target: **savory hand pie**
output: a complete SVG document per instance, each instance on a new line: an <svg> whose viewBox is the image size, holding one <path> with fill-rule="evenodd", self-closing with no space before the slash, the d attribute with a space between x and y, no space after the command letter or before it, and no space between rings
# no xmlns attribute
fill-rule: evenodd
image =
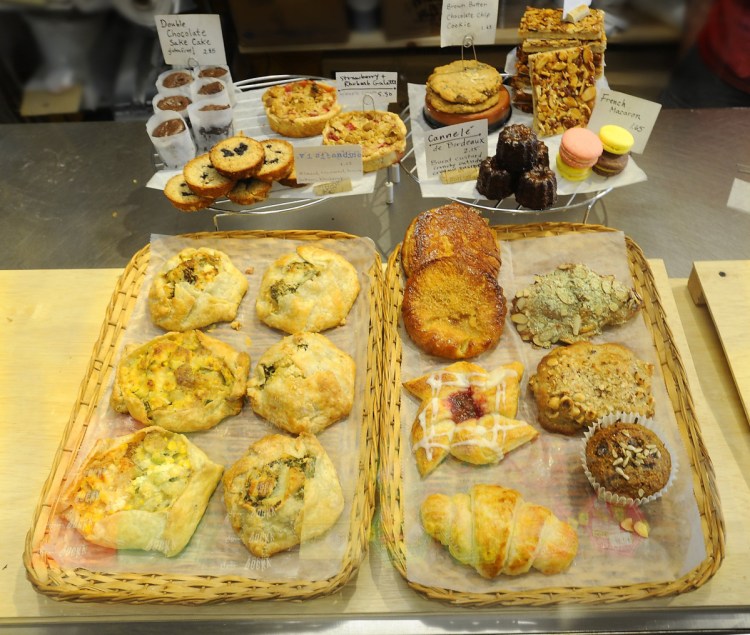
<svg viewBox="0 0 750 635"><path fill-rule="evenodd" d="M125 436L98 440L78 472L62 494L63 515L88 542L115 549L135 549L160 552L167 556L174 556L180 553L190 540L222 475L223 467L213 462L183 435L172 433L155 425Z"/></svg>
<svg viewBox="0 0 750 635"><path fill-rule="evenodd" d="M256 557L268 557L325 534L336 522L344 509L344 497L335 467L323 447L313 435L303 433L296 438L278 434L267 435L252 445L246 454L227 470L223 479L225 503L231 524L249 551Z"/></svg>
<svg viewBox="0 0 750 635"><path fill-rule="evenodd" d="M219 322L235 320L240 303L248 288L248 280L232 263L229 257L223 252L206 247L192 248L184 249L167 260L152 282L148 297L148 304L152 321L158 326L170 331L183 331L200 328Z"/></svg>
<svg viewBox="0 0 750 635"><path fill-rule="evenodd" d="M158 425L174 432L188 432L210 429L228 416L238 414L242 407L250 365L249 354L237 351L229 345L198 330L181 333L168 333L139 346L133 345L126 348L117 369L110 403L116 412L128 413L135 419L145 424Z"/></svg>
<svg viewBox="0 0 750 635"><path fill-rule="evenodd" d="M578 342L568 346L554 349L539 361L536 374L529 378L529 387L536 401L539 422L546 430L571 435L588 428L597 420L611 412L632 412L649 418L654 415L655 402L652 390L653 365L637 357L633 351L623 345L615 343L592 344L587 342Z"/></svg>
<svg viewBox="0 0 750 635"><path fill-rule="evenodd" d="M335 252L312 245L300 245L295 252L286 254L271 264L263 275L256 304L257 315L265 324L289 333L308 332L318 332L344 324L347 316L359 294L360 286L356 269L344 258Z"/></svg>
<svg viewBox="0 0 750 635"><path fill-rule="evenodd" d="M520 381L524 370L522 364L514 362L499 367L490 372L475 364L463 361L455 363L439 371L433 372L404 383L405 390L423 401L411 429L412 448L420 475L425 477L450 455L462 461L478 465L494 464L502 460L505 454L538 437L537 430L523 421L514 419L517 412Z"/></svg>
<svg viewBox="0 0 750 635"><path fill-rule="evenodd" d="M251 406L256 413L284 430L295 434L305 432L316 434L349 414L354 401L355 362L348 354L338 348L325 336L315 333L299 333L286 337L266 350L261 356L248 383L247 392Z"/></svg>

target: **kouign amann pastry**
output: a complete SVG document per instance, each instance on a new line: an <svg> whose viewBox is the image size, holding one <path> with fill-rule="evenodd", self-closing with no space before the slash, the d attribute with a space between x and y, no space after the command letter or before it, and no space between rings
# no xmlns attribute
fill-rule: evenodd
<svg viewBox="0 0 750 635"><path fill-rule="evenodd" d="M671 456L664 443L652 429L638 423L617 421L610 424L596 426L586 441L584 453L586 474L599 495L604 496L606 492L611 495L637 501L656 495L668 484L672 468Z"/></svg>
<svg viewBox="0 0 750 635"><path fill-rule="evenodd" d="M251 406L256 413L286 431L297 434L303 432L315 434L349 415L353 404L356 367L352 357L337 347L325 336L315 333L298 333L286 337L266 350L261 356L247 385L247 392Z"/></svg>
<svg viewBox="0 0 750 635"><path fill-rule="evenodd" d="M502 75L491 65L475 60L458 60L446 65L437 67L427 79L425 102L423 113L426 121L432 127L439 127L487 118L489 131L495 130L507 121L511 114L509 93L502 83Z"/></svg>
<svg viewBox="0 0 750 635"><path fill-rule="evenodd" d="M307 244L298 246L296 251L282 256L268 267L262 278L256 304L256 311L259 319L269 326L280 329L288 333L306 332L317 332L343 325L360 291L360 285L356 268L342 256L330 250Z"/></svg>
<svg viewBox="0 0 750 635"><path fill-rule="evenodd" d="M215 198L213 197L200 196L193 191L187 183L182 172L170 178L164 188L164 193L173 206L182 211L187 212L199 211L208 207L214 202Z"/></svg>
<svg viewBox="0 0 750 635"><path fill-rule="evenodd" d="M450 359L464 359L474 357L494 347L502 335L506 310L505 296L497 280L460 257L453 256L432 261L423 266L406 279L402 305L402 314L405 329L412 340L418 347L430 354Z"/></svg>
<svg viewBox="0 0 750 635"><path fill-rule="evenodd" d="M267 435L251 445L246 454L227 470L223 478L224 500L231 525L252 555L265 558L323 535L336 523L344 508L344 495L333 463L314 435L304 433L295 438L277 434Z"/></svg>
<svg viewBox="0 0 750 635"><path fill-rule="evenodd" d="M522 421L514 419L517 412L520 380L523 374L523 365L517 362L503 365L489 372L482 367L469 362L461 361L439 370L404 383L404 389L422 401L411 431L412 448L420 475L425 476L430 473L451 454L459 460L478 465L494 464L502 460L507 453L538 437L536 429Z"/></svg>
<svg viewBox="0 0 750 635"><path fill-rule="evenodd" d="M224 252L206 247L184 249L167 260L161 269L155 276L149 291L148 306L152 322L165 330L182 331L201 328L217 322L235 320L240 303L248 288L248 280L232 263L230 259Z"/></svg>
<svg viewBox="0 0 750 635"><path fill-rule="evenodd" d="M459 257L467 260L493 277L497 277L500 267L500 251L494 234L485 218L475 209L459 203L450 203L445 205L422 212L414 218L408 227L401 248L401 262L404 272L407 277L424 265L434 260L447 257Z"/></svg>
<svg viewBox="0 0 750 635"><path fill-rule="evenodd" d="M276 132L284 136L298 138L315 136L321 134L327 122L341 111L341 107L337 100L337 92L335 88L323 82L311 80L303 80L270 87L263 94L262 101L270 127Z"/></svg>
<svg viewBox="0 0 750 635"><path fill-rule="evenodd" d="M458 562L472 567L484 578L491 579L501 575L519 575L535 569L546 575L562 573L568 569L577 554L578 538L574 529L543 506L526 502L518 491L498 485L476 484L466 493L460 493L450 496L443 494L432 494L423 501L420 511L421 522L426 533L444 545Z"/></svg>
<svg viewBox="0 0 750 635"><path fill-rule="evenodd" d="M538 421L546 430L572 435L589 427L596 421L611 412L633 412L646 417L653 416L655 404L652 388L653 365L636 357L632 351L623 345L614 343L593 344L586 342L577 342L566 347L556 348L541 359L536 372L529 380L529 387L535 399L538 410Z"/></svg>
<svg viewBox="0 0 750 635"><path fill-rule="evenodd" d="M338 114L327 122L323 131L323 145L359 144L362 150L363 173L373 172L399 162L404 155L406 147L406 126L397 114L386 111L370 110L366 111L349 111Z"/></svg>
<svg viewBox="0 0 750 635"><path fill-rule="evenodd" d="M115 411L128 414L142 423L157 425L175 432L189 432L210 429L227 417L239 413L242 408L250 365L250 359L247 353L237 351L229 345L198 330L181 333L167 333L144 344L127 346L117 367L111 399L111 405Z"/></svg>
<svg viewBox="0 0 750 635"><path fill-rule="evenodd" d="M546 349L556 342L570 343L587 340L601 333L605 327L623 324L632 318L641 309L641 300L635 290L626 286L611 275L600 275L583 264L565 263L560 265L552 272L536 276L534 283L518 291L512 303L511 318L522 338Z"/></svg>
<svg viewBox="0 0 750 635"><path fill-rule="evenodd" d="M217 171L233 180L246 179L255 176L261 169L265 156L264 149L260 142L244 135L240 134L218 141L209 152L210 161Z"/></svg>
<svg viewBox="0 0 750 635"><path fill-rule="evenodd" d="M157 426L150 426L124 436L98 440L80 468L61 495L62 516L89 542L112 549L134 549L160 552L169 557L179 554L191 539L223 472L223 466L213 462L195 445L182 435L173 433Z"/></svg>
<svg viewBox="0 0 750 635"><path fill-rule="evenodd" d="M236 182L220 173L212 164L208 152L194 158L186 163L183 169L183 173L184 179L189 188L198 196L212 198L217 198L226 195Z"/></svg>

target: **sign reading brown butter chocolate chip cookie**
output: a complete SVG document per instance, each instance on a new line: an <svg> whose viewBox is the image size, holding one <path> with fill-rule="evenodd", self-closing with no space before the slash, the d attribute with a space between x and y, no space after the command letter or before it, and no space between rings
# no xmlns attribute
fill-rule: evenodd
<svg viewBox="0 0 750 635"><path fill-rule="evenodd" d="M300 245L295 252L284 255L269 266L262 278L256 305L258 318L269 326L280 329L288 333L309 332L318 332L344 324L360 290L360 286L356 270L346 259L332 251L311 245Z"/></svg>

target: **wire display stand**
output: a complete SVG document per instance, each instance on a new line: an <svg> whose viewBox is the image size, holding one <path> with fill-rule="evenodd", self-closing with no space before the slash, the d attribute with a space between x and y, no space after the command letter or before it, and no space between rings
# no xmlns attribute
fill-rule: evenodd
<svg viewBox="0 0 750 635"><path fill-rule="evenodd" d="M614 188L610 187L596 192L558 195L558 199L554 206L543 210L536 210L523 207L516 202L514 197L508 197L499 201L490 201L480 198L446 197L450 200L468 205L489 212L499 212L526 216L557 213L579 210L583 212L582 222L587 223L590 212L596 203L607 195ZM401 167L415 182L419 183L414 145L413 145L410 107L406 106L400 115L407 125L407 150L401 161Z"/></svg>

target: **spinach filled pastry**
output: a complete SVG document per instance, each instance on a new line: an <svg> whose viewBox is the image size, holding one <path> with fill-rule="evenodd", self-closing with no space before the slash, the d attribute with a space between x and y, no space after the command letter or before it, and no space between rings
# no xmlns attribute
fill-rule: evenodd
<svg viewBox="0 0 750 635"><path fill-rule="evenodd" d="M360 286L356 269L344 258L335 252L312 245L300 245L295 252L286 254L270 265L263 275L256 305L257 314L260 320L269 326L289 333L310 332L320 332L343 324L359 293Z"/></svg>
<svg viewBox="0 0 750 635"><path fill-rule="evenodd" d="M251 445L246 454L227 470L223 478L224 499L231 524L248 550L256 557L268 557L325 534L337 521L344 508L344 498L335 468L330 458L315 436L304 433L296 437L277 434L268 435Z"/></svg>
<svg viewBox="0 0 750 635"><path fill-rule="evenodd" d="M168 333L139 346L134 344L126 347L117 369L110 403L115 411L128 414L146 425L158 425L174 432L190 432L210 429L227 417L239 413L242 409L250 366L249 354L235 350L232 346L197 330Z"/></svg>
<svg viewBox="0 0 750 635"><path fill-rule="evenodd" d="M169 557L179 554L189 542L222 475L223 466L211 461L204 452L185 437L156 426L149 426L129 435L98 440L79 470L62 494L62 514L88 542L115 549L134 549L160 552Z"/></svg>
<svg viewBox="0 0 750 635"><path fill-rule="evenodd" d="M217 322L234 320L241 302L248 288L248 280L232 263L225 252L205 247L184 249L167 260L163 267L155 276L149 291L148 306L151 318L156 325L169 331L183 331L204 327Z"/></svg>

